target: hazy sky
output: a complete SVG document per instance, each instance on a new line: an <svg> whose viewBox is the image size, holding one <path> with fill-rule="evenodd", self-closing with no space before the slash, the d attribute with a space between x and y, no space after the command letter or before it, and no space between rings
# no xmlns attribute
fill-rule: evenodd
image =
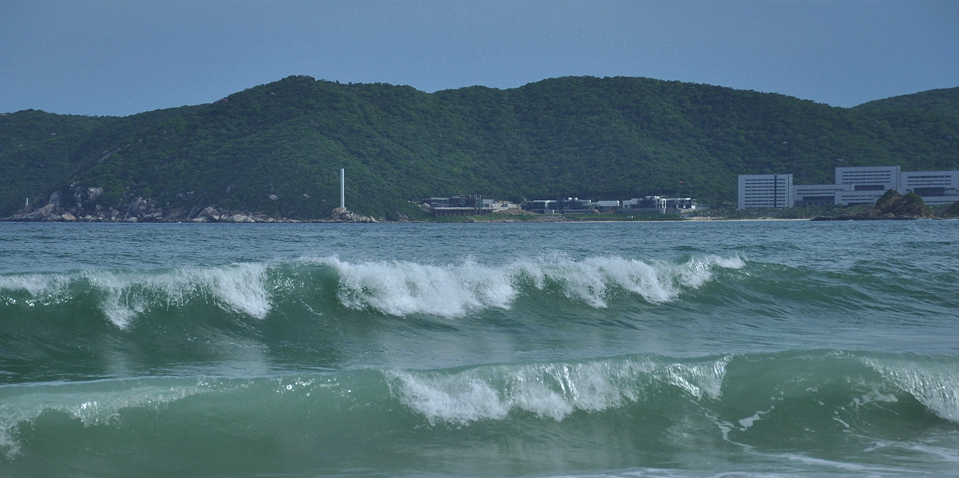
<svg viewBox="0 0 959 478"><path fill-rule="evenodd" d="M167 0L0 0L0 113L32 108L58 113L98 115L125 115L167 107L208 103L241 90L296 74L343 82L379 82L408 85L427 92L476 85L508 89L556 76L636 76L701 83L785 94L845 108L875 99L959 85L959 0L551 0L349 0L339 1Z"/></svg>

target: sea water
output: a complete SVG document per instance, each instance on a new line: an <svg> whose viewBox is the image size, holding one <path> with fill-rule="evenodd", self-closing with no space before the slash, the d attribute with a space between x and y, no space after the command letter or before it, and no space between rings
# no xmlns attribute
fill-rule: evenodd
<svg viewBox="0 0 959 478"><path fill-rule="evenodd" d="M959 221L793 222L689 222L665 223L521 224L0 224L0 476L604 476L959 476Z"/></svg>

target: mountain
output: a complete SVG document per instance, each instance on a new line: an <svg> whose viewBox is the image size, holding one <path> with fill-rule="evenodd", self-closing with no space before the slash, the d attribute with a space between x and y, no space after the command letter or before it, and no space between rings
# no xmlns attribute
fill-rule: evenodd
<svg viewBox="0 0 959 478"><path fill-rule="evenodd" d="M931 113L952 116L959 116L959 87L944 89L937 89L868 102L854 108L866 111L911 111Z"/></svg>
<svg viewBox="0 0 959 478"><path fill-rule="evenodd" d="M192 219L206 208L304 219L326 217L339 202L339 168L347 169L346 207L363 214L391 220L417 210L413 201L429 196L472 194L511 200L575 196L593 199L621 199L657 194L692 196L717 205L735 201L738 173L792 173L798 184L830 183L835 166L900 165L906 170L952 169L959 165L959 118L934 112L865 107L839 108L776 94L642 78L567 77L546 80L507 90L476 87L427 93L409 87L384 84L341 84L297 75L242 91L210 104L160 110L120 118L52 115L34 110L0 115L0 218L19 212L29 197L32 209L51 204L75 216Z"/></svg>

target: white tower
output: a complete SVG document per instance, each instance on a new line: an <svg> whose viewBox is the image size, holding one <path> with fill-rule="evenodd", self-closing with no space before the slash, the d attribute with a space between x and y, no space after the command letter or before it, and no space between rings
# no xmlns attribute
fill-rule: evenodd
<svg viewBox="0 0 959 478"><path fill-rule="evenodd" d="M340 173L340 208L345 209L345 169L341 168Z"/></svg>

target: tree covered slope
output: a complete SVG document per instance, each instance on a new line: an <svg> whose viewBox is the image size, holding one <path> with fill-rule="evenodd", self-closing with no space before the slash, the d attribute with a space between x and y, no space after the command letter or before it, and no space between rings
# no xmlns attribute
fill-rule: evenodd
<svg viewBox="0 0 959 478"><path fill-rule="evenodd" d="M26 198L39 206L57 191L75 209L126 208L139 197L150 201L169 219L189 219L206 207L304 219L327 216L339 201L338 169L347 168L347 207L360 213L389 219L411 207L409 201L427 196L473 194L512 200L573 196L595 199L620 199L652 194L686 194L715 204L735 201L737 174L793 173L798 184L831 182L835 166L900 165L906 170L951 169L959 166L959 118L919 109L837 108L780 95L653 79L575 77L551 79L508 90L473 87L427 94L409 87L380 84L342 84L298 76L251 88L210 104L161 110L120 118L66 116L28 110L0 116L0 218L22 209Z"/></svg>
<svg viewBox="0 0 959 478"><path fill-rule="evenodd" d="M861 110L876 111L911 111L933 113L944 115L959 116L959 87L954 88L938 89L867 102L854 108Z"/></svg>

